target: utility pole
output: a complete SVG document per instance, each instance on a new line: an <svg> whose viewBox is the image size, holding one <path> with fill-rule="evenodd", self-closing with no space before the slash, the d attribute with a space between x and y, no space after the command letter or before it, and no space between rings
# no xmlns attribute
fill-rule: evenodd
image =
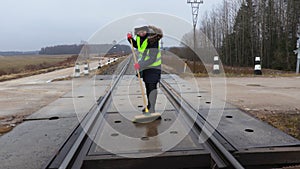
<svg viewBox="0 0 300 169"><path fill-rule="evenodd" d="M194 46L194 50L195 52L197 47L196 42L196 28L198 20L199 8L200 4L203 4L203 0L187 0L187 3L190 4L191 4L192 10L193 26L193 32ZM195 58L194 59L194 74L196 70Z"/></svg>

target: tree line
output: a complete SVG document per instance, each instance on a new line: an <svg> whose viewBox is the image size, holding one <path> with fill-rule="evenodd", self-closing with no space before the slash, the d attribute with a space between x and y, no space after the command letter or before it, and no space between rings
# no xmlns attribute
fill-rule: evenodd
<svg viewBox="0 0 300 169"><path fill-rule="evenodd" d="M117 45L109 44L82 44L78 45L74 44L75 45L61 45L46 47L40 49L39 54L44 55L53 55L72 54L84 54L82 55L91 54L107 54L124 53L126 54L131 52L131 51L130 47L126 45L122 45L116 44Z"/></svg>
<svg viewBox="0 0 300 169"><path fill-rule="evenodd" d="M223 64L234 66L254 66L254 57L261 57L262 61L262 66L266 68L285 70L294 70L296 65L296 56L294 52L296 46L297 36L297 32L300 33L300 0L224 0L221 4L211 11L206 13L200 22L197 37L197 48L204 48L209 47L211 43L217 49ZM183 41L188 44L187 39L192 39L183 37Z"/></svg>
<svg viewBox="0 0 300 169"><path fill-rule="evenodd" d="M68 54L79 54L83 46L84 45L79 45L73 44L75 45L60 45L48 47L41 48L40 52L39 53L39 54L44 55L51 55Z"/></svg>

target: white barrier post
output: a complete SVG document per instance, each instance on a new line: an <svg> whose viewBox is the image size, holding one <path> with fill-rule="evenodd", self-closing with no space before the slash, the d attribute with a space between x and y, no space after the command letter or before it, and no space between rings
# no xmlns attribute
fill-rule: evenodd
<svg viewBox="0 0 300 169"><path fill-rule="evenodd" d="M220 72L219 58L219 56L215 56L214 59L213 72L213 74L219 74Z"/></svg>
<svg viewBox="0 0 300 169"><path fill-rule="evenodd" d="M84 75L89 75L89 64L87 63L85 63L84 68L84 72L83 70Z"/></svg>
<svg viewBox="0 0 300 169"><path fill-rule="evenodd" d="M297 54L297 61L296 70L296 74L299 74L300 60L300 35L298 35L297 46L296 45L297 49L296 51L295 49L295 54Z"/></svg>
<svg viewBox="0 0 300 169"><path fill-rule="evenodd" d="M75 66L75 70L74 77L76 78L80 77L80 70L79 65L77 62Z"/></svg>
<svg viewBox="0 0 300 169"><path fill-rule="evenodd" d="M183 73L186 73L187 65L187 60L186 62L185 60Z"/></svg>
<svg viewBox="0 0 300 169"><path fill-rule="evenodd" d="M257 75L262 75L261 61L260 57L255 57L255 61L254 74Z"/></svg>
<svg viewBox="0 0 300 169"><path fill-rule="evenodd" d="M298 49L298 53L297 62L296 73L299 74L300 60L300 49Z"/></svg>
<svg viewBox="0 0 300 169"><path fill-rule="evenodd" d="M98 64L98 69L101 69L103 66L100 61Z"/></svg>

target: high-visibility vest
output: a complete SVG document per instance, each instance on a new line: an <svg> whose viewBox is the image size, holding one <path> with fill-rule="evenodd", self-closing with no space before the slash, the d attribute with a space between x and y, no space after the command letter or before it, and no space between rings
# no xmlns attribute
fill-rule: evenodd
<svg viewBox="0 0 300 169"><path fill-rule="evenodd" d="M137 45L139 53L139 58L140 60L143 56L145 52L146 56L144 60L145 61L149 60L150 58L149 54L150 50L148 48L146 52L146 49L148 45L148 39L145 39L143 43L141 45L141 39L138 35L136 38L137 42ZM161 60L161 56L160 47L158 49L159 51L156 57L156 61L149 66L150 67L155 67L160 66L162 62Z"/></svg>

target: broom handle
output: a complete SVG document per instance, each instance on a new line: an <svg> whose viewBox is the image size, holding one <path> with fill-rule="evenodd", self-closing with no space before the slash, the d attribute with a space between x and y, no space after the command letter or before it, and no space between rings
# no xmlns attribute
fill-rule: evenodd
<svg viewBox="0 0 300 169"><path fill-rule="evenodd" d="M139 82L142 94L143 102L144 102L145 112L148 113L148 111L149 111L147 107L147 103L144 89L143 87L141 78L139 70L136 70L138 75ZM137 60L133 45L132 39L130 39L132 52L133 54L134 62L137 63L138 63Z"/></svg>

